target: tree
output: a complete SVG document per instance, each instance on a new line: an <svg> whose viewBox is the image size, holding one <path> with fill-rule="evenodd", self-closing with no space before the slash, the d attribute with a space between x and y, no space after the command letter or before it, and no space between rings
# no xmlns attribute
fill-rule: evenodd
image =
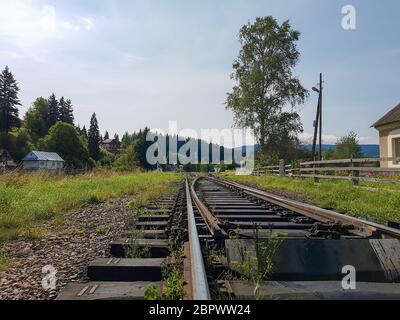
<svg viewBox="0 0 400 320"><path fill-rule="evenodd" d="M44 137L48 133L49 127L48 128L49 120L49 103L47 99L41 97L36 99L32 106L26 113L24 118L23 125L27 130L31 138L36 142L40 138Z"/></svg>
<svg viewBox="0 0 400 320"><path fill-rule="evenodd" d="M137 156L137 154L135 150L135 144L131 145L130 145L125 149L122 152L117 158L114 163L114 166L122 170L132 170L136 168L139 164L139 160Z"/></svg>
<svg viewBox="0 0 400 320"><path fill-rule="evenodd" d="M82 131L81 129L82 134L86 140L88 139L88 135L87 130L85 126L83 126Z"/></svg>
<svg viewBox="0 0 400 320"><path fill-rule="evenodd" d="M0 131L7 134L12 128L20 126L19 111L17 106L21 105L18 95L19 89L18 84L9 70L7 65L0 75Z"/></svg>
<svg viewBox="0 0 400 320"><path fill-rule="evenodd" d="M285 145L281 141L275 140L278 138L293 145L298 144L297 136L302 130L299 114L293 110L295 106L304 102L308 95L308 91L301 85L299 80L294 76L292 70L298 62L300 54L296 46L300 33L292 29L288 20L279 25L273 17L269 17L257 18L253 24L249 23L240 29L239 41L242 47L238 57L234 62L233 67L234 71L231 77L237 82L231 93L227 94L226 108L233 111L236 124L240 127L253 129L261 147L264 152L268 151L273 157L279 157L282 152L281 148ZM291 106L290 112L282 110L287 105Z"/></svg>
<svg viewBox="0 0 400 320"><path fill-rule="evenodd" d="M64 97L62 97L59 102L59 121L60 121L71 124L73 125L74 123L73 108L72 103L70 99L68 99L65 101Z"/></svg>
<svg viewBox="0 0 400 320"><path fill-rule="evenodd" d="M109 135L108 131L106 131L104 136L104 140L105 140L109 139Z"/></svg>
<svg viewBox="0 0 400 320"><path fill-rule="evenodd" d="M99 160L99 151L100 137L98 123L95 112L93 114L90 121L90 126L88 134L88 147L90 156L95 160Z"/></svg>
<svg viewBox="0 0 400 320"><path fill-rule="evenodd" d="M356 133L351 131L348 135L343 137L339 138L336 144L335 158L338 159L344 159L353 157L354 158L360 158L364 155L363 154L359 145L359 143L358 138Z"/></svg>
<svg viewBox="0 0 400 320"><path fill-rule="evenodd" d="M57 122L54 126L50 128L48 135L44 137L40 143L45 150L51 152L56 152L66 161L67 165L71 165L75 168L84 168L89 162L89 156L87 148L83 140L78 134L74 126L61 122Z"/></svg>
<svg viewBox="0 0 400 320"><path fill-rule="evenodd" d="M59 104L54 93L49 97L48 102L49 108L48 127L49 128L56 124L60 117L59 106Z"/></svg>
<svg viewBox="0 0 400 320"><path fill-rule="evenodd" d="M114 135L114 138L118 144L120 143L119 136L116 132Z"/></svg>

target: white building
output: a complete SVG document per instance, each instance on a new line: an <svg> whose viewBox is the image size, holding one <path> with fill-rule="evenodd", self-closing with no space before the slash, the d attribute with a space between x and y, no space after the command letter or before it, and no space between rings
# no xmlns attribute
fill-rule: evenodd
<svg viewBox="0 0 400 320"><path fill-rule="evenodd" d="M397 159L400 158L400 104L394 108L387 113L373 125L379 132L380 140L380 157L384 159L381 162L381 167L386 168L400 168L400 161ZM393 161L386 160L391 158Z"/></svg>
<svg viewBox="0 0 400 320"><path fill-rule="evenodd" d="M23 168L26 170L62 170L64 166L65 161L55 152L50 152L32 151L22 160L23 164Z"/></svg>

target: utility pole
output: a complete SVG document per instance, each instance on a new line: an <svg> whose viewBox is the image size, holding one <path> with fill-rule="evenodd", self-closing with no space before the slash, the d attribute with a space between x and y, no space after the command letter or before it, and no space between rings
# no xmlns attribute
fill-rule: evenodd
<svg viewBox="0 0 400 320"><path fill-rule="evenodd" d="M319 107L320 103L320 95L318 99L317 109L316 120L315 120L313 125L314 127L313 147L312 148L313 161L316 161L316 147L318 132L319 127L320 109Z"/></svg>
<svg viewBox="0 0 400 320"><path fill-rule="evenodd" d="M322 161L322 100L323 86L322 73L320 73L320 80L319 105L319 113L320 117L319 126L319 160Z"/></svg>
<svg viewBox="0 0 400 320"><path fill-rule="evenodd" d="M314 87L311 89L319 94L318 99L318 101L316 119L314 122L314 130L313 145L312 152L314 161L316 161L317 160L316 155L316 147L318 132L319 130L319 154L318 159L320 162L322 159L322 99L323 85L322 74L321 72L320 77L319 88Z"/></svg>

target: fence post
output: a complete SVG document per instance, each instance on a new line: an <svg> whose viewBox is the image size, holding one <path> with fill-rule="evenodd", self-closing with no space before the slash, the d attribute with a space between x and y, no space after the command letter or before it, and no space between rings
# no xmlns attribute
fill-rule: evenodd
<svg viewBox="0 0 400 320"><path fill-rule="evenodd" d="M286 175L285 165L285 162L282 158L279 162L279 174L282 178L283 177Z"/></svg>
<svg viewBox="0 0 400 320"><path fill-rule="evenodd" d="M314 161L314 165L313 163L314 172L313 170L314 176L314 182L317 183L319 182L319 178L316 177L317 173L317 167L319 167L319 165L315 164L315 158Z"/></svg>
<svg viewBox="0 0 400 320"><path fill-rule="evenodd" d="M298 178L301 179L302 178L301 174L301 170L302 166L301 165L301 161L299 161L298 164Z"/></svg>
<svg viewBox="0 0 400 320"><path fill-rule="evenodd" d="M359 176L359 171L357 170L353 170L352 173L352 177L358 178ZM351 154L350 165L352 168L356 167L356 163L354 162L353 161L353 155L352 156ZM352 179L353 185L359 185L359 179Z"/></svg>

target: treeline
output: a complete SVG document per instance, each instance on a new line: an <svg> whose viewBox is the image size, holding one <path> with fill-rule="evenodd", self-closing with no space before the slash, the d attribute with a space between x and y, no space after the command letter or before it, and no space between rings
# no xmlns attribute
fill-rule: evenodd
<svg viewBox="0 0 400 320"><path fill-rule="evenodd" d="M91 117L89 131L84 125L82 129L74 124L74 107L71 100L62 96L59 100L53 92L48 98L38 97L21 120L19 116L19 107L21 103L18 97L19 89L18 84L7 66L0 74L0 149L7 149L15 161L19 161L32 150L56 152L66 161L67 166L74 168L88 168L97 166L103 155L100 149L101 138L95 112Z"/></svg>
<svg viewBox="0 0 400 320"><path fill-rule="evenodd" d="M169 170L167 165L152 165L147 162L146 155L147 149L154 142L145 140L151 130L147 127L134 133L125 133L120 141L118 134L113 136L117 149L112 153L101 147L101 142L110 138L110 134L106 130L103 137L100 133L98 121L95 113L91 116L89 128L75 125L74 108L72 100L63 96L59 98L53 93L47 98L40 97L35 100L21 120L19 116L19 107L21 103L18 97L19 89L18 84L7 66L2 72L0 76L0 149L7 149L15 161L19 162L32 150L56 152L65 160L68 168L79 169L101 166L123 170L129 170L140 168L147 170L152 170L160 168ZM197 160L201 162L201 147L210 147L210 163L212 150L220 152L221 160L224 160L224 148L207 143L201 140L197 140L198 145ZM189 164L184 166L185 171L213 171L214 165ZM189 140L178 141L177 150ZM169 146L167 142L167 162L169 155ZM170 141L168 135L166 141ZM177 140L176 136L171 138ZM181 165L178 160L177 165Z"/></svg>

